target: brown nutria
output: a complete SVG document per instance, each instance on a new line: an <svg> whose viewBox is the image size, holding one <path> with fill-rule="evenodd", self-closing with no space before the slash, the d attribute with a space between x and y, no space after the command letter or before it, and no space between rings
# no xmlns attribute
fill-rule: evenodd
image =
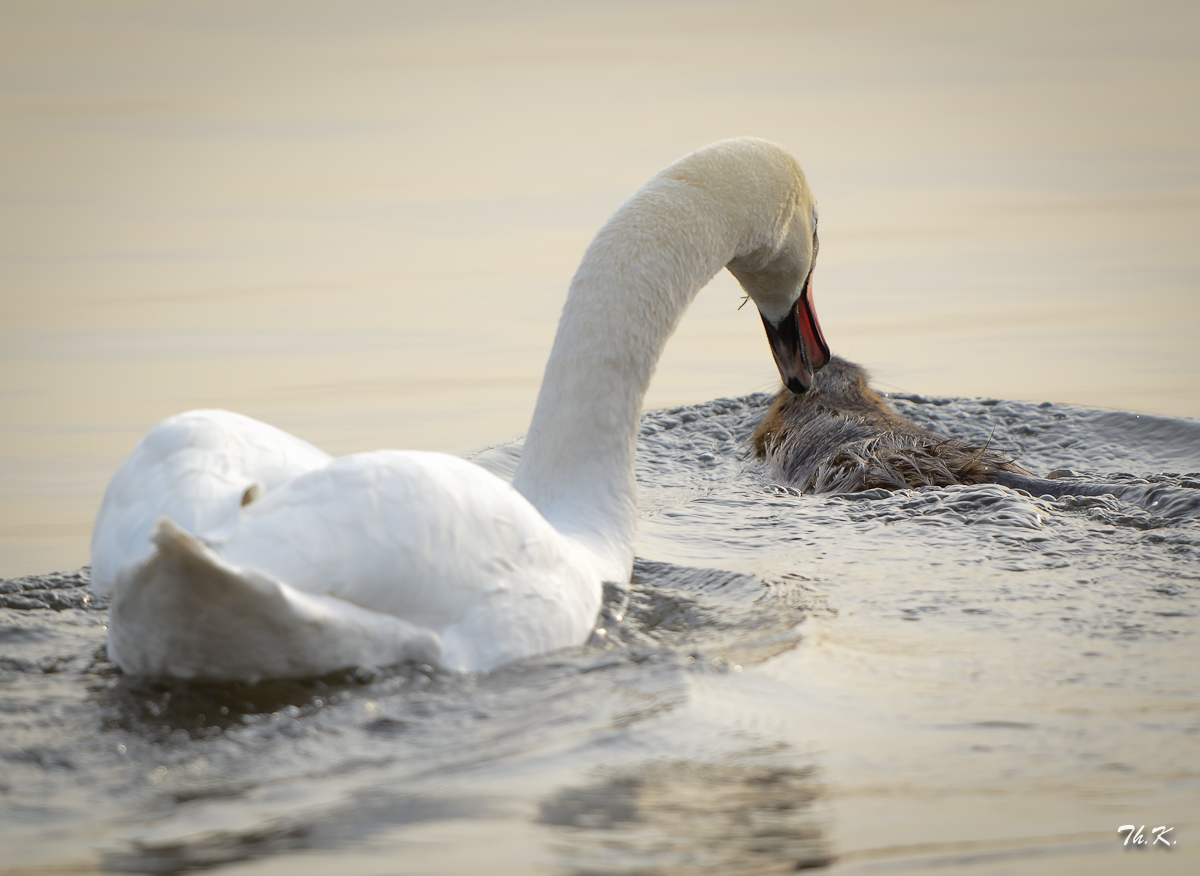
<svg viewBox="0 0 1200 876"><path fill-rule="evenodd" d="M1200 490L1178 488L1172 484L1099 482L1071 478L1039 479L998 452L956 438L940 436L906 421L869 385L863 368L835 356L816 374L810 388L802 394L781 390L752 439L757 457L766 461L773 477L804 492L825 493L859 492L877 488L892 490L920 487L992 483L1044 497L1112 495L1165 518L1200 514Z"/></svg>
<svg viewBox="0 0 1200 876"><path fill-rule="evenodd" d="M777 397L753 437L756 456L766 461L772 474L782 482L806 492L853 492L877 488L894 489L997 482L999 473L1029 474L999 453L955 438L940 436L906 421L891 408L885 399L869 387L866 373L860 366L835 356L817 373L809 390L799 395L783 389Z"/></svg>

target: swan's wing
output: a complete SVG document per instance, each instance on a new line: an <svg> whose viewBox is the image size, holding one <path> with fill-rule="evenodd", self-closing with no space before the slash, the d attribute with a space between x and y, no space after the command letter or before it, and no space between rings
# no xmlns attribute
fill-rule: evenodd
<svg viewBox="0 0 1200 876"><path fill-rule="evenodd" d="M155 552L148 561L123 571L111 610L108 645L110 657L128 674L191 679L256 681L262 678L317 676L349 666L388 665L407 660L436 663L440 653L439 637L397 618L363 609L333 597L303 594L265 574L227 564L201 542L164 518L154 533Z"/></svg>
<svg viewBox="0 0 1200 876"><path fill-rule="evenodd" d="M460 670L485 669L514 658L584 641L599 610L601 588L595 558L579 544L559 534L519 492L482 468L455 457L435 453L382 451L345 457L295 479L247 508L236 532L217 552L238 567L256 569L307 593L329 595L439 633L444 638L441 665Z"/></svg>
<svg viewBox="0 0 1200 876"><path fill-rule="evenodd" d="M98 593L110 592L121 571L148 560L155 550L150 538L158 519L164 515L199 538L211 542L225 539L236 529L246 491L254 486L269 493L296 476L328 464L331 457L304 441L254 419L226 411L210 410L188 412L160 422L144 437L118 471L107 489L92 536L92 582Z"/></svg>

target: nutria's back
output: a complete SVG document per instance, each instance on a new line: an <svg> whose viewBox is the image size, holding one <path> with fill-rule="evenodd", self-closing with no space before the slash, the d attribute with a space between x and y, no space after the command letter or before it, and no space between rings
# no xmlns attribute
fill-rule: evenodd
<svg viewBox="0 0 1200 876"><path fill-rule="evenodd" d="M940 436L905 421L868 384L864 369L836 356L817 374L810 389L799 396L785 389L778 395L753 438L756 455L767 462L774 478L808 492L851 492L875 488L898 489L930 485L943 486L992 482L1000 472L1024 472L1000 454L953 438Z"/></svg>

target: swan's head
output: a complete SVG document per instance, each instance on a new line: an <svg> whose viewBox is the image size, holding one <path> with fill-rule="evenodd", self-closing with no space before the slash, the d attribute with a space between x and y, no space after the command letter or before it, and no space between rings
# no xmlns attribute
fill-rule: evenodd
<svg viewBox="0 0 1200 876"><path fill-rule="evenodd" d="M737 278L749 293L748 281L760 287L759 296L750 293L759 310L782 381L793 393L804 393L811 386L815 373L829 362L831 355L820 326L813 303L812 276L818 245L815 211L813 212L811 246L806 271L788 271L785 277L777 278L761 274ZM794 279L803 275L803 281L797 285Z"/></svg>
<svg viewBox="0 0 1200 876"><path fill-rule="evenodd" d="M777 172L762 174L751 183L755 196L776 210L770 219L758 224L767 232L728 263L727 267L758 307L782 381L794 393L804 393L811 385L814 374L830 360L830 352L816 315L813 299L812 280L818 245L816 204L801 170L793 158L780 147L760 141L749 141L756 146L762 144L778 151L779 155L773 156L783 167L771 167Z"/></svg>

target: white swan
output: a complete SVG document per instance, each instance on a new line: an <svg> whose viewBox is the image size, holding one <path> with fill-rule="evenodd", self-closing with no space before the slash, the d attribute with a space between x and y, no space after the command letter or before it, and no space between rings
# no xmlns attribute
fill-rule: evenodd
<svg viewBox="0 0 1200 876"><path fill-rule="evenodd" d="M105 495L92 538L93 586L112 595L108 637L109 656L128 674L221 680L311 676L354 665L387 665L411 658L461 671L486 670L513 659L584 642L595 623L604 582L629 580L635 519L634 447L641 403L663 345L696 292L726 265L759 307L784 382L801 392L829 356L808 296L816 246L814 202L798 163L782 147L754 138L716 143L686 156L651 179L616 212L589 247L571 285L513 486L457 457L423 452L380 451L335 458L268 425L224 411L194 411L156 425L119 469Z"/></svg>

